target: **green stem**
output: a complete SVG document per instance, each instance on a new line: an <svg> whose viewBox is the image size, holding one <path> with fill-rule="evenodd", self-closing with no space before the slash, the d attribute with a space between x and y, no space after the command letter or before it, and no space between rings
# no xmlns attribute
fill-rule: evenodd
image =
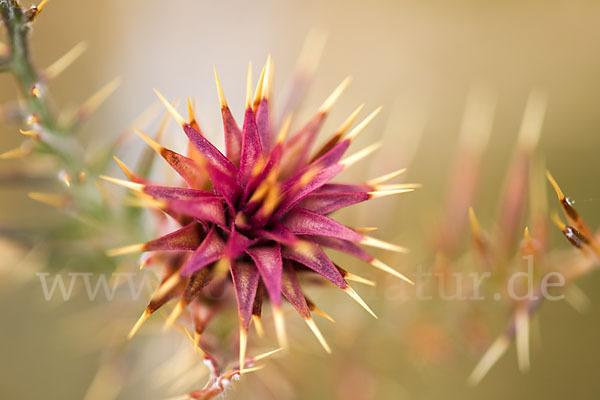
<svg viewBox="0 0 600 400"><path fill-rule="evenodd" d="M16 0L0 0L0 15L7 33L10 52L0 67L14 76L25 101L23 113L25 117L34 116L45 136L35 142L35 152L39 154L49 154L57 157L63 168L70 172L73 178L83 171L87 172L81 147L73 135L74 131L58 124L57 119L52 109L44 82L34 65L31 59L28 42L31 25L38 11L34 8L27 10L22 9ZM88 205L92 204L93 196L85 186L73 185L70 193L83 204Z"/></svg>
<svg viewBox="0 0 600 400"><path fill-rule="evenodd" d="M0 71L10 72L16 79L22 95L26 103L27 113L37 118L42 129L52 136L52 140L37 143L37 148L40 152L53 154L60 158L67 168L79 172L82 168L82 163L67 150L73 147L72 143L73 139L65 137L73 132L61 128L57 122L57 118L52 111L44 83L31 60L28 41L33 15L32 10L24 11L15 0L0 0L0 11L7 33L9 41L10 53L4 60L0 61ZM38 88L35 95L34 88Z"/></svg>
<svg viewBox="0 0 600 400"><path fill-rule="evenodd" d="M36 8L23 9L16 0L0 0L0 27L6 29L9 50L9 54L0 56L0 72L5 71L12 74L16 80L24 100L22 111L23 118L34 117L41 134L40 140L35 140L34 154L48 154L56 157L62 168L69 172L72 178L72 183L69 188L72 205L67 211L77 217L77 221L93 221L94 230L79 222L81 231L92 236L97 234L100 230L111 229L116 232L135 229L136 224L123 224L122 214L113 212L102 200L95 185L100 168L91 163L86 162L84 151L74 134L78 124L61 124L52 108L49 95L44 84L43 74L39 74L32 61L28 42L31 25L39 12ZM81 172L86 172L87 179L77 180ZM109 265L114 264L99 255L98 259Z"/></svg>
<svg viewBox="0 0 600 400"><path fill-rule="evenodd" d="M24 12L15 0L0 0L0 10L7 32L11 51L5 68L11 72L17 78L20 89L30 111L38 117L45 128L53 132L59 133L56 124L56 120L54 116L51 112L44 95L44 88L41 87L41 81L31 61L30 57L28 41L28 35L30 31L30 14ZM32 89L37 85L41 93L40 97L34 96Z"/></svg>

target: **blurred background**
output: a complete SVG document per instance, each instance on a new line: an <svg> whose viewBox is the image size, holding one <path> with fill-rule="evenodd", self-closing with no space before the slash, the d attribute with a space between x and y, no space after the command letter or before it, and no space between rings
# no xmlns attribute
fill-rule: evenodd
<svg viewBox="0 0 600 400"><path fill-rule="evenodd" d="M354 150L383 137L386 146L364 164L342 175L344 179L362 180L408 165L407 181L423 183L423 188L410 194L357 206L340 214L339 220L352 226L380 226L377 236L410 247L411 255L385 259L410 276L420 266L429 268L434 258L429 245L442 216L442 203L456 155L462 118L469 89L484 81L497 98L490 140L485 152L476 204L482 224L493 229L502 183L511 159L529 92L537 87L547 94L548 106L538 147L548 166L592 228L600 225L600 189L597 185L598 109L600 54L599 2L590 1L512 1L485 3L474 1L266 1L248 2L52 0L36 23L31 45L37 67L47 66L81 40L90 42L87 53L49 86L58 109L78 104L115 76L123 77L121 87L80 131L89 146L118 136L155 98L152 88L159 88L169 99L195 97L198 121L208 136L220 143L222 127L212 68L217 67L229 104L236 117L242 113L248 59L255 65L255 79L268 54L275 60L275 103L284 93L308 33L316 29L328 35L315 80L297 123L303 122L347 74L354 80L333 111L323 131L332 132L358 104L365 103L367 112L382 104L383 112L361 137ZM375 321L343 295L323 288L309 293L337 322L317 321L334 350L328 357L298 318L290 315L293 349L261 371L247 376L227 394L230 398L349 399L528 399L591 398L600 391L596 368L600 357L600 274L590 274L579 283L593 305L582 315L561 301L542 306L532 339L532 371L524 376L518 370L513 346L477 387L469 387L465 381L491 339L500 333L508 316L506 309L489 316L482 345L474 349L429 321L453 319L452 304L433 311L397 295L398 283L359 264L354 270L377 281L378 287L358 290L380 317ZM51 225L64 216L27 198L26 193L50 184L9 179L24 164L2 160L0 167L0 272L0 398L83 399L94 380L107 383L118 399L162 399L203 386L201 358L184 361L198 370L198 380L173 386L155 377L161 366L176 369L169 360L189 343L178 333L161 334L159 320L131 343L120 342L143 308L144 303L90 301L82 294L67 302L46 302L34 272L44 267L35 252L11 239L11 232ZM17 124L0 124L0 151L12 149L21 142ZM0 102L15 99L17 90L11 76L0 75ZM172 127L165 141L180 149L185 136ZM144 144L133 138L124 161L133 161ZM98 366L117 358L116 367L101 374L114 376L98 378ZM555 231L552 236L554 247L568 249L568 244ZM128 259L130 272L137 270L136 259ZM261 343L266 349L274 345L273 337Z"/></svg>

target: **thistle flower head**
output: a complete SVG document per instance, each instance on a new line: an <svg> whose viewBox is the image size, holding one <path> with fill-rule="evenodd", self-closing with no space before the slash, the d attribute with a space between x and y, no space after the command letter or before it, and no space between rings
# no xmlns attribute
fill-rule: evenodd
<svg viewBox="0 0 600 400"><path fill-rule="evenodd" d="M248 329L252 320L259 324L264 291L272 307L280 346L286 346L286 337L281 307L285 297L306 322L326 350L331 350L312 319L311 313L325 314L306 297L298 281L298 274L316 274L344 291L375 316L347 281L369 282L337 266L324 252L324 247L342 251L409 282L406 277L367 253L360 244L404 253L404 248L366 235L363 231L350 228L331 218L330 214L339 209L374 198L411 191L412 185L382 185L400 173L394 173L359 184L330 183L338 174L374 151L378 145L373 145L343 158L355 138L378 113L379 108L350 130L362 107L358 108L320 148L313 150L312 146L330 110L349 82L345 79L326 100L309 122L289 136L291 118L287 117L280 127L276 127L271 114L271 64L270 57L261 73L256 90L252 90L249 70L244 118L241 129L230 111L215 71L224 129L225 149L224 154L210 142L199 127L189 102L187 120L157 91L158 96L181 127L190 142L189 155L182 155L164 147L141 132L137 132L181 177L185 184L181 187L170 187L153 184L125 169L130 181L105 178L134 190L147 205L161 210L178 221L182 228L149 242L114 250L112 254L116 255L139 251L175 251L179 256L171 261L171 267L132 334L150 314L176 295L180 300L167 322L172 324L183 309L201 296L201 289L211 281L222 280L233 284L237 300L240 324L240 349L239 368L244 369ZM200 316L194 316L198 335L206 324Z"/></svg>

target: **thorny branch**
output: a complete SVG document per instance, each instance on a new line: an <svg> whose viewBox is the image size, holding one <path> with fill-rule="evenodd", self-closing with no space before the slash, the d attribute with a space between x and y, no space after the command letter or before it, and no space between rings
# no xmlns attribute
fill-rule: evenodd
<svg viewBox="0 0 600 400"><path fill-rule="evenodd" d="M58 174L69 190L68 197L77 201L65 201L64 203L74 206L65 210L71 212L76 205L79 214L85 214L93 220L103 220L98 217L106 214L106 207L101 202L94 184L94 178L103 168L105 162L98 163L101 167L94 163L86 160L86 154L82 151L83 147L76 138L75 131L83 115L88 116L89 112L76 114L66 124L54 110L46 83L49 77L43 72L38 71L32 60L29 44L29 36L32 30L32 25L48 1L44 0L38 5L24 10L16 0L0 0L0 14L2 21L0 27L5 30L7 41L5 54L0 59L0 72L10 73L15 79L21 95L21 99L17 106L18 112L9 113L28 127L22 130L25 140L19 148L1 154L0 158L20 158L33 154L46 154L55 158L62 169ZM36 200L51 204L38 195ZM89 108L84 110L85 103L79 111L90 111ZM94 106L100 105L97 101Z"/></svg>
<svg viewBox="0 0 600 400"><path fill-rule="evenodd" d="M9 41L10 53L2 64L6 70L13 74L18 81L21 92L27 104L27 108L34 114L38 116L41 124L48 130L57 131L56 120L48 105L45 88L41 87L42 83L32 62L29 50L28 37L31 30L31 24L39 13L39 9L35 6L24 12L15 0L0 0L0 10Z"/></svg>

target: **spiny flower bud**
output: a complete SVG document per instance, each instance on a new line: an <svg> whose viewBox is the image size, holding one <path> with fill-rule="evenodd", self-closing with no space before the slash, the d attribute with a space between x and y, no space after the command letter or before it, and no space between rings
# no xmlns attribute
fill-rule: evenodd
<svg viewBox="0 0 600 400"><path fill-rule="evenodd" d="M416 186L408 185L380 186L399 174L394 173L362 184L330 183L338 174L374 151L376 144L347 157L343 157L353 141L380 110L376 110L348 132L362 107L352 114L320 149L312 152L311 148L330 110L349 82L345 79L331 94L308 123L288 138L291 118L286 118L276 134L271 111L271 58L263 69L253 97L249 70L244 120L240 129L229 108L217 75L215 74L224 128L225 148L224 154L206 138L195 119L188 101L188 121L157 91L159 97L187 136L191 145L187 156L164 147L140 131L139 136L177 172L185 183L183 187L170 187L153 184L125 169L129 181L106 177L103 178L133 190L148 207L157 208L179 222L182 228L149 242L112 250L109 254L118 255L139 252L172 252L167 273L144 313L132 331L132 336L150 315L174 296L180 299L166 322L171 325L188 305L201 300L203 288L212 282L230 282L235 289L240 323L239 369L244 371L249 324L254 320L259 331L263 289L271 305L280 346L286 346L286 335L281 308L283 297L296 309L328 352L330 348L312 318L311 312L325 314L307 299L298 281L298 274L316 274L343 290L374 316L373 312L350 286L347 280L367 281L336 266L322 249L329 248L344 252L411 283L409 279L366 252L359 244L405 253L404 248L366 235L329 217L334 211L374 198L412 191ZM209 322L201 315L192 315L198 336ZM191 306L192 314L200 308Z"/></svg>

